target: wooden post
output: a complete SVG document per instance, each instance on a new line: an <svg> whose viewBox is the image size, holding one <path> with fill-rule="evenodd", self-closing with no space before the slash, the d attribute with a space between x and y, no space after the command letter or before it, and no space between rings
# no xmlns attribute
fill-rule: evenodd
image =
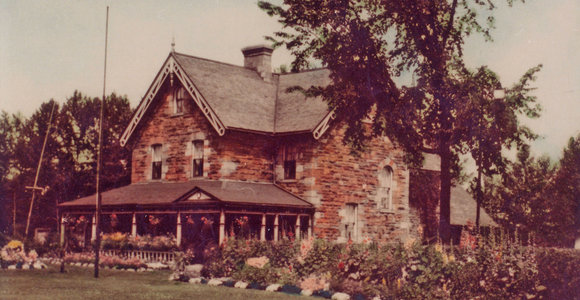
<svg viewBox="0 0 580 300"><path fill-rule="evenodd" d="M313 237L312 232L313 234L314 220L314 215L310 215L309 218L309 224L310 226L308 228L308 238L309 238Z"/></svg>
<svg viewBox="0 0 580 300"><path fill-rule="evenodd" d="M265 241L266 239L266 215L264 212L262 215L261 229L260 232L260 239L261 241Z"/></svg>
<svg viewBox="0 0 580 300"><path fill-rule="evenodd" d="M135 238L137 235L137 226L136 213L133 213L132 216L132 221L131 236Z"/></svg>
<svg viewBox="0 0 580 300"><path fill-rule="evenodd" d="M91 240L92 242L96 240L96 234L97 230L96 217L97 216L93 215L92 220L92 225L91 236Z"/></svg>
<svg viewBox="0 0 580 300"><path fill-rule="evenodd" d="M275 215L274 224L274 241L278 241L279 239L279 215L277 214Z"/></svg>
<svg viewBox="0 0 580 300"><path fill-rule="evenodd" d="M301 237L301 223L300 216L299 213L296 217L295 230L295 237L296 239L300 239Z"/></svg>
<svg viewBox="0 0 580 300"><path fill-rule="evenodd" d="M179 211L177 214L177 220L176 237L176 241L177 247L179 247L181 246L182 234L182 227L181 218L181 214Z"/></svg>
<svg viewBox="0 0 580 300"><path fill-rule="evenodd" d="M225 214L223 208L220 213L219 226L219 233L218 237L219 245L221 245L225 239Z"/></svg>
<svg viewBox="0 0 580 300"><path fill-rule="evenodd" d="M64 247L65 241L65 230L66 226L65 221L65 217L63 216L61 216L60 229L60 246L63 247Z"/></svg>

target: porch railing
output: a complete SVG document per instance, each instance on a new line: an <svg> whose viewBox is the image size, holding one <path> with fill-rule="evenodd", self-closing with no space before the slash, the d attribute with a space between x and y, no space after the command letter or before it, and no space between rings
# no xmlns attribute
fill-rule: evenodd
<svg viewBox="0 0 580 300"><path fill-rule="evenodd" d="M157 262L168 263L173 261L175 256L173 252L163 251L134 250L114 250L101 250L99 255L106 256L117 256L129 259L133 258L137 258L145 262Z"/></svg>

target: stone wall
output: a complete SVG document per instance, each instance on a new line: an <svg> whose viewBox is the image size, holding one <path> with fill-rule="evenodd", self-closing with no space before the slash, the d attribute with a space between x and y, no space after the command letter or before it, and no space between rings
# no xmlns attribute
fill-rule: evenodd
<svg viewBox="0 0 580 300"><path fill-rule="evenodd" d="M351 148L343 143L344 127L334 127L317 142L313 138L300 140L292 139L288 143L297 143L303 151L303 156L297 163L297 181L281 181L282 186L299 195L316 206L314 231L317 236L340 242L347 241L346 226L348 219L346 215L347 204L356 204L358 210L355 239L360 241L365 238L377 241L391 241L402 240L416 235L408 202L409 171L404 161L404 152L396 148L388 138L384 137L372 139L365 152L357 154L351 153ZM377 196L378 172L388 165L393 169L393 183L392 210L379 208ZM284 167L278 162L276 169L279 177Z"/></svg>
<svg viewBox="0 0 580 300"><path fill-rule="evenodd" d="M152 145L161 143L163 155L161 180L174 181L185 181L193 179L193 140L204 140L204 179L224 179L248 181L272 181L272 158L274 154L271 139L264 135L255 134L232 131L227 131L224 136L218 136L205 117L192 101L186 101L183 114L175 115L173 109L172 94L165 89L160 95L156 106L142 128L140 129L133 145L132 158L132 183L151 181Z"/></svg>

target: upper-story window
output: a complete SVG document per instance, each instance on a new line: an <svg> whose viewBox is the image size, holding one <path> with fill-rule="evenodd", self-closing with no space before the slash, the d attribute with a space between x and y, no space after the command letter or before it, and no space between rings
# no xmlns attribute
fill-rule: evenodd
<svg viewBox="0 0 580 300"><path fill-rule="evenodd" d="M153 145L152 146L152 179L161 179L162 169L162 145L160 144L155 144Z"/></svg>
<svg viewBox="0 0 580 300"><path fill-rule="evenodd" d="M296 179L296 162L297 152L295 147L289 145L285 145L283 150L284 172L284 179Z"/></svg>
<svg viewBox="0 0 580 300"><path fill-rule="evenodd" d="M187 97L187 93L185 89L186 88L180 87L174 91L174 113L177 114L182 114L184 111L184 104Z"/></svg>
<svg viewBox="0 0 580 300"><path fill-rule="evenodd" d="M192 142L193 146L193 177L202 177L203 175L204 151L204 141L202 140L196 140Z"/></svg>
<svg viewBox="0 0 580 300"><path fill-rule="evenodd" d="M378 188L377 192L378 200L378 204L380 209L385 209L392 210L392 200L393 170L390 166L386 166L381 170L379 171L378 178Z"/></svg>

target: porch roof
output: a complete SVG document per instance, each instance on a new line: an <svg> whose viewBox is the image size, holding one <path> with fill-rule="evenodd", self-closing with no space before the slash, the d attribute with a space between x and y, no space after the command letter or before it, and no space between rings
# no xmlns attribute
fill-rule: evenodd
<svg viewBox="0 0 580 300"><path fill-rule="evenodd" d="M102 193L102 206L111 206L138 205L142 206L155 205L170 205L180 203L195 203L187 198L197 192L204 194L210 202L230 204L244 204L260 206L271 206L305 208L313 208L312 204L289 192L277 185L270 183L257 183L234 181L192 180L185 182L153 182L133 184L107 191ZM60 208L71 207L95 206L95 194L59 204Z"/></svg>

